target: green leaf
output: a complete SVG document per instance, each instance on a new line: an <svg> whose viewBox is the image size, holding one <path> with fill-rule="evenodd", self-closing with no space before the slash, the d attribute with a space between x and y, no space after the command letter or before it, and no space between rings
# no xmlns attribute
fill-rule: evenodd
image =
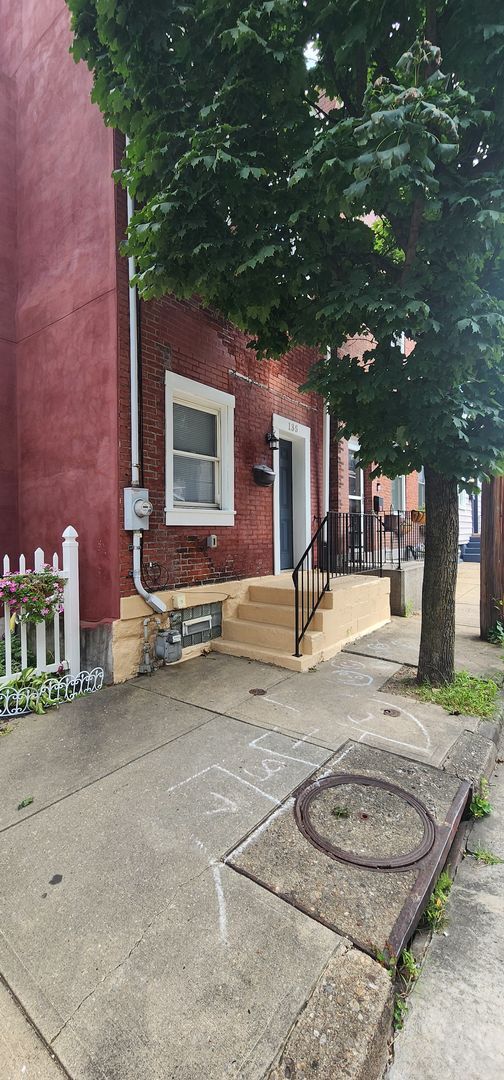
<svg viewBox="0 0 504 1080"><path fill-rule="evenodd" d="M264 263L266 259L269 259L278 250L276 246L272 245L269 245L264 247L255 255L251 257L240 265L236 271L236 275L241 275L246 269L253 269L258 265Z"/></svg>

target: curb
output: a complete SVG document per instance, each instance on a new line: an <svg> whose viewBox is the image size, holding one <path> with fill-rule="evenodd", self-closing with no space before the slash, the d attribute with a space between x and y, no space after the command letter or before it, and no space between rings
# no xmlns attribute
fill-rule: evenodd
<svg viewBox="0 0 504 1080"><path fill-rule="evenodd" d="M327 964L304 1008L295 1021L277 1061L266 1075L267 1080L366 1080L378 1080L382 1077L388 1061L388 1042L392 1025L393 1003L393 984L389 974L378 962L356 948L345 944L344 949L338 948Z"/></svg>
<svg viewBox="0 0 504 1080"><path fill-rule="evenodd" d="M480 721L476 732L464 730L451 748L443 765L443 769L454 774L461 780L467 780L471 783L473 790L478 786L482 778L489 779L495 765L498 746L504 726L504 694L500 693L499 702L494 718Z"/></svg>

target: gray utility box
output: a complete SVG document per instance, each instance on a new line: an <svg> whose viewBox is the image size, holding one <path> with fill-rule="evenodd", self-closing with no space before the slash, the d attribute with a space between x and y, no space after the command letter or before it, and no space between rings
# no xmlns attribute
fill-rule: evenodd
<svg viewBox="0 0 504 1080"><path fill-rule="evenodd" d="M182 655L182 640L180 632L174 630L158 631L155 644L155 654L157 659L161 659L166 664L172 663L180 659Z"/></svg>

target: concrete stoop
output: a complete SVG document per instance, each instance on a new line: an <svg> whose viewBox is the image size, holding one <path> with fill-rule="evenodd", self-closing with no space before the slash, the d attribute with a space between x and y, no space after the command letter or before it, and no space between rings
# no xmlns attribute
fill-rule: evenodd
<svg viewBox="0 0 504 1080"><path fill-rule="evenodd" d="M330 590L323 597L302 642L302 656L294 656L295 613L295 591L290 577L271 578L249 587L247 597L238 607L232 617L224 615L221 637L214 640L212 646L215 651L272 664L295 671L305 671L332 657L342 649L345 644L382 626L390 621L390 581L386 578L354 575L332 581Z"/></svg>

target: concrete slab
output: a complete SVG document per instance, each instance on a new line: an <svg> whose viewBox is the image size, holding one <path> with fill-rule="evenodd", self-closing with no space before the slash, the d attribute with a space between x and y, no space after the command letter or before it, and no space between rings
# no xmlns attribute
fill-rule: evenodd
<svg viewBox="0 0 504 1080"><path fill-rule="evenodd" d="M247 695L249 690L257 687L268 688L281 682L289 675L285 670L268 664L237 657L229 657L216 653L208 653L200 657L187 661L182 664L161 669L152 676L142 678L139 682L147 690L222 713L233 713L233 706Z"/></svg>
<svg viewBox="0 0 504 1080"><path fill-rule="evenodd" d="M466 626L474 628L479 632L480 621L479 618L479 612L475 605L470 602L470 596L469 598L469 602L461 602L457 604L457 620L460 626Z"/></svg>
<svg viewBox="0 0 504 1080"><path fill-rule="evenodd" d="M417 665L420 640L421 618L415 615L407 619L393 617L390 624L350 645L346 646L344 652L362 656L376 657L400 664ZM498 651L495 647L481 640L475 628L471 626L459 625L457 629L455 650L456 668L464 669L475 675L488 675L501 671Z"/></svg>
<svg viewBox="0 0 504 1080"><path fill-rule="evenodd" d="M435 935L422 973L409 1000L410 1011L404 1029L395 1040L395 1059L389 1074L389 1080L418 1080L420 1061L422 1080L460 1080L463 1076L476 1080L497 1080L504 1075L504 1028L502 1002L504 991L504 937L502 930L504 919L504 866L487 867L466 858L459 870L449 903L447 936Z"/></svg>
<svg viewBox="0 0 504 1080"><path fill-rule="evenodd" d="M53 1044L72 1076L95 1080L162 1080L193 1080L199 1075L211 1080L235 1076L256 1080L264 1075L338 941L336 936L244 879L221 866L217 890L213 869L209 869L196 881L179 889L150 925L122 963L110 971L91 996L84 1000Z"/></svg>
<svg viewBox="0 0 504 1080"><path fill-rule="evenodd" d="M179 703L175 706L163 698L148 694L134 682L106 688L96 694L85 697L38 717L30 715L19 720L10 734L2 738L0 749L0 829L29 816L55 801L107 774L156 747L167 743L184 733L201 726L212 718L213 713ZM17 811L17 805L27 796L33 796L33 803L23 811Z"/></svg>
<svg viewBox="0 0 504 1080"><path fill-rule="evenodd" d="M487 866L469 856L461 863L450 895L446 935L434 935L421 975L409 1000L410 1011L403 1031L396 1037L394 1060L388 1080L418 1080L418 1062L422 1061L422 1080L458 1080L462 1077L470 1077L474 1080L497 1080L504 1076L504 1016L501 1004L504 994L504 865ZM491 816L475 822L467 841L468 852L487 851L504 860L504 742L501 742L498 763L490 780L490 798L493 808Z"/></svg>
<svg viewBox="0 0 504 1080"><path fill-rule="evenodd" d="M400 666L372 658L352 656L344 653L321 665L312 673L291 675L261 696L248 695L234 707L234 715L255 724L297 734L311 741L336 749L349 738L357 738L363 742L439 765L464 728L478 722L448 716L439 706L424 704L404 696L381 694L380 688Z"/></svg>
<svg viewBox="0 0 504 1080"><path fill-rule="evenodd" d="M82 1005L137 948L147 932L163 916L165 930L155 940L156 962L170 970L175 939L180 937L180 949L189 955L197 913L203 933L219 932L222 917L221 896L224 889L216 859L329 756L321 747L298 745L292 739L220 717L206 724L204 738L199 730L187 734L0 834L0 887L3 916L0 943L0 969L48 1041L52 1039ZM209 999L218 992L219 980L231 978L235 953L226 976L208 961ZM140 1024L145 1021L145 982L141 980L141 994L130 1014L138 1010ZM161 1072L125 1073L123 1044L123 1071L110 1076L150 1077L166 1075L167 1058ZM203 874L212 891L212 905L197 885ZM258 908L254 932L270 933ZM169 934L166 919L174 904L179 913ZM182 1012L191 1012L192 1002L185 996L179 1001ZM243 901L243 919L246 924L252 909ZM194 914L190 927L185 917L194 902ZM180 1043L177 1062L184 1060L185 1050ZM320 939L327 954L329 937ZM275 1010L280 1007L281 990L275 999ZM106 1041L106 1028L98 1034Z"/></svg>
<svg viewBox="0 0 504 1080"><path fill-rule="evenodd" d="M302 819L311 827L312 843L300 829L300 808L295 805L303 790L296 792L228 854L226 863L350 939L373 956L388 949L397 956L416 924L435 877L445 860L470 787L448 773L357 743L349 743L308 782L315 795ZM418 812L396 795L376 788L359 788L355 782L324 788L328 777L353 774L382 779L419 799L438 825L428 846L412 862L394 870L386 859L382 870L333 858L312 839L316 834L334 847L360 857L402 855L416 851L431 825L419 821Z"/></svg>
<svg viewBox="0 0 504 1080"><path fill-rule="evenodd" d="M451 749L444 766L449 771L455 774L461 779L468 779L473 785L477 785L482 776L488 778L494 766L496 755L496 747L494 742L477 733L464 731Z"/></svg>
<svg viewBox="0 0 504 1080"><path fill-rule="evenodd" d="M3 1080L65 1080L66 1075L60 1067L55 1057L41 1041L6 987L0 981L0 1075Z"/></svg>
<svg viewBox="0 0 504 1080"><path fill-rule="evenodd" d="M480 849L489 851L504 860L504 771L503 764L504 742L503 736L500 747L498 762L490 778L490 792L489 797L492 808L492 814L476 822L467 840L467 850L471 852Z"/></svg>

